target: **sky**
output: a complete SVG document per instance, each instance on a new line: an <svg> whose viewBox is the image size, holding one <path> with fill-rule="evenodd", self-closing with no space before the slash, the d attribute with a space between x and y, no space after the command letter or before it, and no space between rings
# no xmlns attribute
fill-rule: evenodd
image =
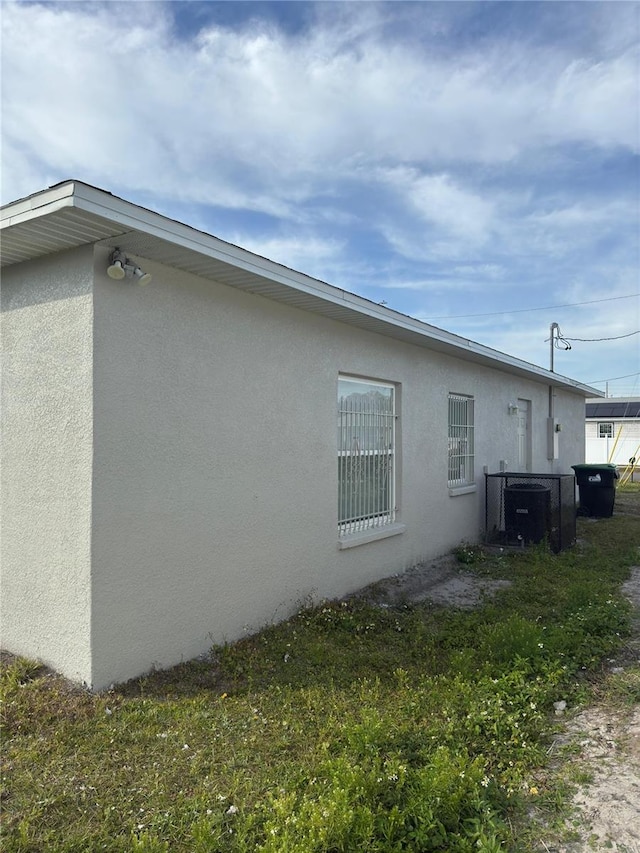
<svg viewBox="0 0 640 853"><path fill-rule="evenodd" d="M69 178L81 180L397 311L543 367L550 367L550 325L557 322L564 340L554 352L554 370L616 396L640 394L640 4L623 2L145 2L2 2L1 191L3 204Z"/></svg>

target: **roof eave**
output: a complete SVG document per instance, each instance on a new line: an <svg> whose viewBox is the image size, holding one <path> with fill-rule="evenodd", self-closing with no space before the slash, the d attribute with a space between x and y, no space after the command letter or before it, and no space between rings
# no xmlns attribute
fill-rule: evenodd
<svg viewBox="0 0 640 853"><path fill-rule="evenodd" d="M75 245L90 243L118 243L134 255L137 239L144 236L145 257L166 263L167 246L210 259L219 274L221 269L232 271L236 280L238 269L245 273L242 283L232 285L327 316L371 331L443 352L479 364L540 381L591 398L604 396L596 389L415 319L262 257L213 236L117 197L105 191L79 181L70 180L3 207L0 218L0 228L28 228L29 224L74 208L98 224L97 240L86 236ZM183 267L174 262L176 268L189 269L185 260ZM228 283L219 275L210 277ZM42 250L39 256L50 253Z"/></svg>

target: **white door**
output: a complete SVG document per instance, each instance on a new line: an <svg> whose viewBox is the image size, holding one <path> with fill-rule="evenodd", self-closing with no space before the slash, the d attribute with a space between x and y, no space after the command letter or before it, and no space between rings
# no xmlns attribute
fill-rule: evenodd
<svg viewBox="0 0 640 853"><path fill-rule="evenodd" d="M531 410L530 401L522 399L518 399L517 432L518 456L518 470L524 472L531 472Z"/></svg>

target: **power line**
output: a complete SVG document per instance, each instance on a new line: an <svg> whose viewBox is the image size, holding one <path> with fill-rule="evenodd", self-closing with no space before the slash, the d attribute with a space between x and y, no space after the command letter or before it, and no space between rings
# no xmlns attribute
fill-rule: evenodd
<svg viewBox="0 0 640 853"><path fill-rule="evenodd" d="M591 380L586 384L598 384L604 382L615 381L626 378L631 378L636 376L640 376L640 371L635 373L629 374L623 376L615 377L610 378L601 380Z"/></svg>
<svg viewBox="0 0 640 853"><path fill-rule="evenodd" d="M638 297L640 294L635 293L628 295L574 303L570 303L534 308L520 309L516 309L498 312L489 312L473 314L457 315L444 315L425 317L426 320L448 319L469 318L475 317L494 316L517 313L524 313L547 310L552 310L557 308L572 307L587 305Z"/></svg>
<svg viewBox="0 0 640 853"><path fill-rule="evenodd" d="M629 337L635 335L640 334L640 330L636 330L629 333L617 336L593 339L571 338L567 338L561 335L561 339L567 341L593 342L606 341L616 340Z"/></svg>

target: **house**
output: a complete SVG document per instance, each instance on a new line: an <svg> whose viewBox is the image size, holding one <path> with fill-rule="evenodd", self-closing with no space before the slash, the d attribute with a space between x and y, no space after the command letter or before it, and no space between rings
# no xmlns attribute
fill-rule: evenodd
<svg viewBox="0 0 640 853"><path fill-rule="evenodd" d="M2 208L2 646L41 660L93 690L184 660L292 613L304 601L340 596L478 537L483 525L483 473L510 469L562 473L584 458L584 400L597 390L418 321L263 258L78 181L67 181Z"/></svg>
<svg viewBox="0 0 640 853"><path fill-rule="evenodd" d="M593 464L608 463L616 464L622 471L626 469L632 459L636 459L638 469L640 469L640 397L628 397L624 398L586 399L585 445L585 461Z"/></svg>

